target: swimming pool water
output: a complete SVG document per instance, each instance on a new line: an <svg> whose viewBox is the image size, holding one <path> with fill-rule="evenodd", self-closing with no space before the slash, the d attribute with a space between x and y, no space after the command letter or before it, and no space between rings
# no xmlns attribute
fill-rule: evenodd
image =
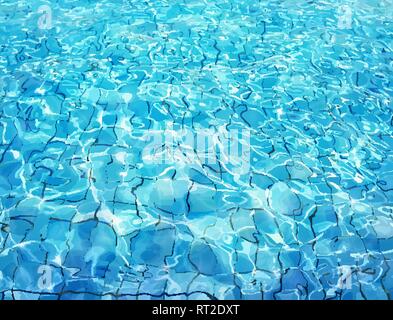
<svg viewBox="0 0 393 320"><path fill-rule="evenodd" d="M393 294L393 4L391 0L313 1L298 0L126 1L119 0L19 1L0 0L0 299L391 299Z"/></svg>

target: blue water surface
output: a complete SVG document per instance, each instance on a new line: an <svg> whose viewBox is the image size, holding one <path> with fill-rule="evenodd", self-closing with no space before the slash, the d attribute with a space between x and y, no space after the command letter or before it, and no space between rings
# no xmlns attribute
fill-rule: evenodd
<svg viewBox="0 0 393 320"><path fill-rule="evenodd" d="M14 1L0 0L0 299L391 299L393 290L393 2L370 0L335 1L277 0L123 0ZM166 149L177 148L176 157L165 161L149 161L144 155L152 132L161 132L165 138L176 136L183 129L197 136L210 131L216 150L224 143L225 132L239 131L238 144L247 151L240 161L229 161L218 151L211 162L196 157L186 158L196 150L175 139L154 144L153 157Z"/></svg>

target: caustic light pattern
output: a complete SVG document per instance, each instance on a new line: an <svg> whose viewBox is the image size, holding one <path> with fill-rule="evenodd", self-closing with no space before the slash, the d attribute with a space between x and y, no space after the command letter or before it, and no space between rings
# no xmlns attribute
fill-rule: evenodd
<svg viewBox="0 0 393 320"><path fill-rule="evenodd" d="M22 1L0 0L0 299L391 299L393 294L393 102L393 13L392 1L360 0L347 1L263 0L159 0L114 0ZM196 138L201 137L212 140L201 148L182 141L182 129ZM229 140L238 146L239 157L228 158L223 146ZM155 145L151 132L161 132L164 139ZM172 157L153 159L169 152Z"/></svg>

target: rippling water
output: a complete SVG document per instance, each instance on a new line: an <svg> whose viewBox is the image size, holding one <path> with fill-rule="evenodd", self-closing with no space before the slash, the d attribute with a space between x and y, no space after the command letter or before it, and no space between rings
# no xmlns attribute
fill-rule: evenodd
<svg viewBox="0 0 393 320"><path fill-rule="evenodd" d="M316 1L180 0L162 1L0 1L0 299L108 299L391 299L393 294L393 102L393 4L391 0ZM209 140L202 148L194 139ZM223 145L233 143L230 153Z"/></svg>

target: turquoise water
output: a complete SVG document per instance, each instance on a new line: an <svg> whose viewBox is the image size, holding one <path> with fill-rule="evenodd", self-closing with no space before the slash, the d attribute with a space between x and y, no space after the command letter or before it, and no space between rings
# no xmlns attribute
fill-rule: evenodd
<svg viewBox="0 0 393 320"><path fill-rule="evenodd" d="M0 1L0 299L391 299L393 294L393 87L393 1L274 1L220 0L208 1Z"/></svg>

